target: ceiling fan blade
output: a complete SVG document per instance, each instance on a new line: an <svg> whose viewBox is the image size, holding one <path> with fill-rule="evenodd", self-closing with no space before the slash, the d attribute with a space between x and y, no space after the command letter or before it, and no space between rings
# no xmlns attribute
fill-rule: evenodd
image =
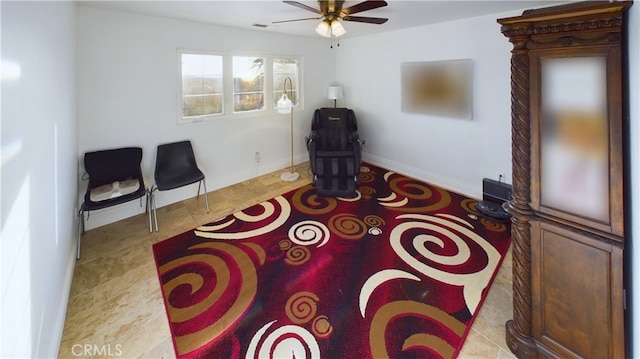
<svg viewBox="0 0 640 359"><path fill-rule="evenodd" d="M388 20L389 19L385 18L367 17L353 16L346 16L341 19L345 21L358 22L376 24L383 24L387 22Z"/></svg>
<svg viewBox="0 0 640 359"><path fill-rule="evenodd" d="M352 14L383 7L388 5L386 1L376 1L370 0L372 1L365 1L345 9L342 9L340 13L342 16L346 16Z"/></svg>
<svg viewBox="0 0 640 359"><path fill-rule="evenodd" d="M306 18L287 20L277 21L273 21L272 24L283 23L300 21L313 20L318 20L322 18L323 17L314 17L310 18Z"/></svg>
<svg viewBox="0 0 640 359"><path fill-rule="evenodd" d="M317 9L311 7L297 1L283 1L284 3L304 9L322 15L321 11Z"/></svg>

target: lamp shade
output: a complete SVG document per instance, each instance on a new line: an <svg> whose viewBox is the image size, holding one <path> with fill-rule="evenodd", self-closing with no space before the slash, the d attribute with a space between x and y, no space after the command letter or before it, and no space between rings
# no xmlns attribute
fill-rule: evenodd
<svg viewBox="0 0 640 359"><path fill-rule="evenodd" d="M331 37L331 28L329 24L326 20L322 20L318 25L315 30L318 34L324 37Z"/></svg>
<svg viewBox="0 0 640 359"><path fill-rule="evenodd" d="M343 98L343 91L342 86L330 86L328 90L328 99L332 99L334 100Z"/></svg>
<svg viewBox="0 0 640 359"><path fill-rule="evenodd" d="M333 20L331 23L331 34L332 32L333 36L338 37L344 35L346 32L346 30L341 23L337 20Z"/></svg>
<svg viewBox="0 0 640 359"><path fill-rule="evenodd" d="M281 98L277 102L277 107L278 113L283 114L288 114L291 112L292 108L292 101L287 98L289 97L285 94L283 94Z"/></svg>

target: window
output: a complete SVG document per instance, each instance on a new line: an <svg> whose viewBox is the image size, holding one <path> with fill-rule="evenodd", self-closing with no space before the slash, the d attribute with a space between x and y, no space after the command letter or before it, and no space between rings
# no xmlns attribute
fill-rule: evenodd
<svg viewBox="0 0 640 359"><path fill-rule="evenodd" d="M223 114L223 105L224 101L223 90L223 56L194 54L182 54L181 59L182 61L181 66L182 88L181 94L182 104L182 119L196 120L206 116Z"/></svg>
<svg viewBox="0 0 640 359"><path fill-rule="evenodd" d="M233 84L234 111L238 112L264 109L264 58L258 57L245 57L233 56Z"/></svg>
<svg viewBox="0 0 640 359"><path fill-rule="evenodd" d="M283 94L283 84L287 81L287 94L295 108L303 108L301 69L302 61L300 57L286 56L269 56L257 54L241 55L213 53L178 49L177 54L178 64L179 108L178 123L187 123L198 122L215 118L260 118L276 112L276 104ZM286 79L291 78L291 86Z"/></svg>
<svg viewBox="0 0 640 359"><path fill-rule="evenodd" d="M291 78L291 87L287 80L286 89L288 98L292 101L294 107L299 106L298 82L299 76L298 72L299 68L297 59L293 58L275 58L273 61L273 86L274 90L273 95L273 108L277 108L277 102L282 96L284 88L284 83L287 78Z"/></svg>

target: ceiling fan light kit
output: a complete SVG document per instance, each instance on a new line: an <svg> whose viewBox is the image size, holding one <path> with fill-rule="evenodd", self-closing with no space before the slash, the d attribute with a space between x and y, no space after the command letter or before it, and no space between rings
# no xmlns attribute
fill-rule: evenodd
<svg viewBox="0 0 640 359"><path fill-rule="evenodd" d="M324 37L330 38L331 36L338 37L343 35L346 33L346 29L344 27L339 21L335 19L331 21L327 20L322 20L318 25L315 30L318 34Z"/></svg>
<svg viewBox="0 0 640 359"><path fill-rule="evenodd" d="M327 38L331 37L331 28L329 24L326 20L322 20L318 25L315 30L318 34L322 36Z"/></svg>
<svg viewBox="0 0 640 359"><path fill-rule="evenodd" d="M385 18L351 16L353 14L386 6L388 2L384 1L367 0L345 9L342 9L345 0L332 0L328 1L320 0L318 2L320 9L313 8L297 1L282 1L285 3L321 15L320 17L308 18L280 21L275 21L272 23L281 23L308 20L321 20L315 30L317 34L328 38L341 36L347 33L341 21L348 21L375 24L384 24L389 19Z"/></svg>
<svg viewBox="0 0 640 359"><path fill-rule="evenodd" d="M346 30L341 23L337 20L333 20L331 23L331 34L332 32L333 36L338 37L344 35L346 32Z"/></svg>

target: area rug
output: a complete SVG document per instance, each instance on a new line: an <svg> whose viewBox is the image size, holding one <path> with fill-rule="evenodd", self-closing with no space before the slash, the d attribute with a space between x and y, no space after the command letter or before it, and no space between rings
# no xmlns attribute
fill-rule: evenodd
<svg viewBox="0 0 640 359"><path fill-rule="evenodd" d="M355 198L316 197L313 186L308 185L203 226L155 244L153 248L176 355L185 358L448 358L457 356L510 243L510 225L481 218L475 207L477 201L417 180L365 163Z"/></svg>

